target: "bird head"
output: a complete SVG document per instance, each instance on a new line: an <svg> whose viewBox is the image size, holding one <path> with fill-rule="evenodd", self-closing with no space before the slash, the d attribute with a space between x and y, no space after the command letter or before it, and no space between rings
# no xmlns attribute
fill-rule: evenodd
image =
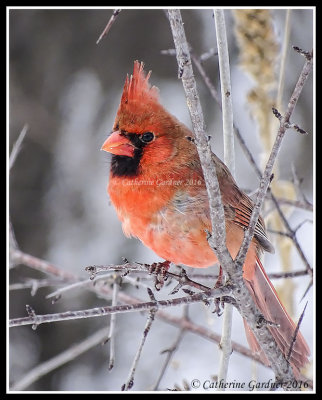
<svg viewBox="0 0 322 400"><path fill-rule="evenodd" d="M150 85L149 80L151 73L145 74L144 69L144 64L135 60L134 65L133 75L126 77L124 88L111 135L106 140L103 144L101 149L110 153L116 156L112 162L112 166L123 166L127 165L126 171L130 174L134 174L138 172L140 168L145 166L168 161L176 155L178 146L174 145L178 138L184 137L184 131L187 135L188 128L184 127L176 118L164 109L159 100L159 91L157 87Z"/></svg>

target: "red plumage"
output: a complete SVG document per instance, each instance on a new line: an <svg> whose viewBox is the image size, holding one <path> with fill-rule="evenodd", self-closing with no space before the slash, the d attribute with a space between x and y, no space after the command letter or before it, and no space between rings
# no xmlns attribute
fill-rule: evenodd
<svg viewBox="0 0 322 400"><path fill-rule="evenodd" d="M149 85L150 72L145 76L142 63L135 61L133 75L126 78L122 96L111 136L104 142L102 149L113 154L108 189L111 200L122 223L124 233L129 236L135 236L162 258L176 264L184 264L191 267L208 267L217 262L217 257L207 244L206 231L211 231L211 226L207 192L196 147L187 137L193 136L190 130L164 109L159 100L158 89ZM272 251L273 249L266 235L264 221L259 218L253 239L249 248L243 269L243 278L257 306L267 320L278 323L280 327L269 327L271 332L282 352L287 356L296 327L283 306L259 259L262 250ZM243 239L244 229L248 225L253 206L251 199L239 188L228 169L217 156L213 154L225 212L227 246L232 258L236 257ZM298 376L299 369L308 362L309 349L303 337L299 331L289 360L294 372ZM251 330L246 324L246 334L252 350L260 354L266 364L267 358L260 348Z"/></svg>

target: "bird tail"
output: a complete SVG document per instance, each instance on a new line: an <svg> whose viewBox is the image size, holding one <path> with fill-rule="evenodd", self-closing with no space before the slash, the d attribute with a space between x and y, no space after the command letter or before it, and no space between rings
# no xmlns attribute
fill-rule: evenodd
<svg viewBox="0 0 322 400"><path fill-rule="evenodd" d="M269 279L258 257L256 257L255 264L250 265L246 263L244 269L244 280L246 285L254 300L256 305L267 321L273 322L275 326L268 327L278 346L284 355L289 361L295 376L298 377L300 370L308 361L308 357L310 353L308 345L300 332L296 330L296 325L291 318L282 304L273 285ZM269 361L256 339L254 334L245 321L244 321L246 336L250 347L253 352L258 354L259 356L266 365L269 365Z"/></svg>

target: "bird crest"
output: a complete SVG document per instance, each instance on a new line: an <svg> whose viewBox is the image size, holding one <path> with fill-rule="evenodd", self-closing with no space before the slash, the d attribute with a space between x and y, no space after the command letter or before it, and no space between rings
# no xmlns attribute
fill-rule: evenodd
<svg viewBox="0 0 322 400"><path fill-rule="evenodd" d="M159 92L158 88L149 84L149 79L151 74L150 70L147 75L145 75L143 62L135 61L133 73L130 77L127 75L125 83L121 100L121 105L125 105L131 102L136 101L142 101L146 103L152 102L153 104L159 100Z"/></svg>

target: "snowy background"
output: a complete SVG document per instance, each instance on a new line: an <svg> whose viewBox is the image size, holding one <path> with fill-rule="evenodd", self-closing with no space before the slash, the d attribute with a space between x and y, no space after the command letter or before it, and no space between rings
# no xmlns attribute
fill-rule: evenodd
<svg viewBox="0 0 322 400"><path fill-rule="evenodd" d="M134 60L144 61L147 70L152 70L151 83L159 87L162 104L191 128L182 85L177 76L177 63L174 57L162 55L160 51L174 47L169 24L163 10L123 9L108 35L99 45L94 44L112 14L112 9L53 10L47 9L10 9L9 14L9 151L26 122L30 127L20 153L10 174L9 213L20 249L86 278L88 274L83 270L86 265L120 263L123 256L132 261L151 263L161 259L137 240L126 239L106 193L109 171L109 156L100 152L101 145L111 131L126 75L132 72ZM95 347L77 358L46 375L26 389L37 391L118 391L126 379L145 325L146 314L132 313L117 316L116 331L116 356L114 369L108 371L108 345ZM108 317L42 324L35 332L30 326L12 328L10 332L9 381L14 384L38 364L51 358L105 326L108 332ZM219 348L216 344L189 332L184 336L159 386L162 391L198 378L202 383L218 373ZM256 125L250 116L246 96L253 83L238 65L238 53L230 10L225 10L229 42L235 122L259 164L261 155L261 144L256 133ZM69 291L54 305L44 296L53 291L53 287L40 289L33 298L29 290L11 291L10 296L10 318L26 316L25 305L29 304L40 314L82 309L111 304L84 289ZM150 390L157 379L166 355L160 353L174 344L179 329L156 318L148 337L135 376L134 390ZM283 143L279 158L281 179L292 180L292 164L303 182L301 187L309 201L313 199L313 135L303 136L289 130ZM211 9L182 10L187 37L196 54L201 54L216 46L215 27ZM221 117L218 106L211 97L196 68L195 74L208 132L212 137L212 149L222 158ZM301 330L313 353L314 290L310 290L305 299L298 303L309 283L309 277L300 277L293 280L296 286L295 319L299 316L307 300L308 304ZM313 47L313 11L296 9L292 13L290 44L309 50ZM313 79L311 75L304 89L292 121L313 133ZM236 141L236 178L241 187L250 191L256 189L259 181ZM188 307L191 320L220 334L222 319L213 314L202 302ZM254 374L253 362L234 352L230 362L228 381L248 382ZM303 58L290 49L288 56L284 100L289 98L304 62ZM309 262L313 265L313 224L307 221L297 232L299 241ZM10 273L10 283L21 282L28 278L42 279L44 275L20 264ZM272 10L275 31L280 45L283 37L285 9ZM232 339L247 346L241 318L235 310ZM215 86L219 89L217 59L213 57L203 64ZM312 219L312 213L295 208L288 219L293 228L306 219ZM279 256L268 255L264 262L267 272L280 272ZM125 285L121 289L147 302L148 298L145 290ZM256 371L258 381L266 381L274 376L268 368L257 366ZM295 249L292 253L294 270L304 269ZM169 287L156 294L157 299L168 298ZM182 316L182 307L166 310L178 316ZM215 267L204 272L216 272Z"/></svg>

